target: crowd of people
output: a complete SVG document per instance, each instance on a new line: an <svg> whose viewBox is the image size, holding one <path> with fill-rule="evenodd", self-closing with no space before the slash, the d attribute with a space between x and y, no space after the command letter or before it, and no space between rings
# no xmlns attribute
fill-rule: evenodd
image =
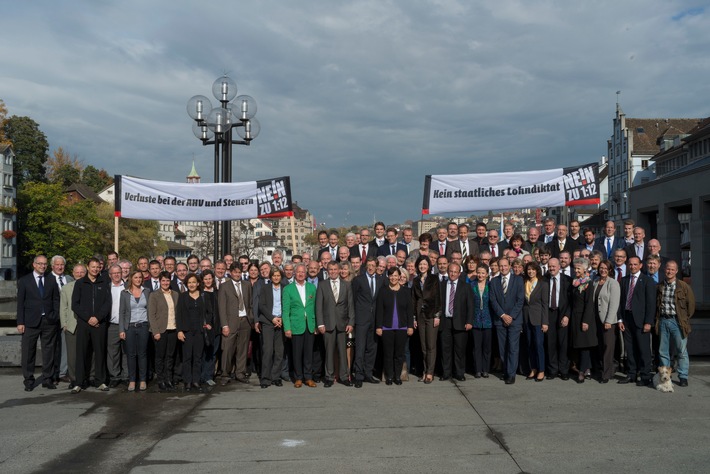
<svg viewBox="0 0 710 474"><path fill-rule="evenodd" d="M506 223L501 234L482 223L474 225L449 223L414 239L412 229L386 228L382 222L356 233L319 232L319 251L285 258L278 249L268 262L251 261L248 256L226 255L216 262L192 255L180 263L175 257L139 258L134 265L114 252L72 265L72 276L66 275L64 257L35 256L32 273L18 280L17 330L22 334L22 367L25 391L40 385L50 390L65 382L74 394L93 386L104 392L125 384L128 391L146 391L150 382L160 391L203 391L208 386L245 383L255 374L262 389L292 383L294 387L330 387L336 383L359 388L365 383L399 385L413 377L427 385L437 380L464 381L467 373L481 379L497 372L507 385L515 383L517 374L536 382L558 378L583 383L591 378L606 384L620 372L617 382L648 386L657 366L675 366L680 387L688 384L689 363L686 345L695 304L692 288L681 279L678 262L662 256L660 241L646 238L644 229L626 220L621 238L613 221L606 222L602 236L572 220L568 226L547 218L541 229L531 226L525 238ZM42 346L42 378L34 379L37 340Z"/></svg>

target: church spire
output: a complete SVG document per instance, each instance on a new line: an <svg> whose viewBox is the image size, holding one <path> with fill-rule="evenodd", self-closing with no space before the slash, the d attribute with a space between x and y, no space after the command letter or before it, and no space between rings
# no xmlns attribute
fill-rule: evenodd
<svg viewBox="0 0 710 474"><path fill-rule="evenodd" d="M187 177L187 183L200 183L200 177L196 170L194 159L193 158L192 168L190 173Z"/></svg>

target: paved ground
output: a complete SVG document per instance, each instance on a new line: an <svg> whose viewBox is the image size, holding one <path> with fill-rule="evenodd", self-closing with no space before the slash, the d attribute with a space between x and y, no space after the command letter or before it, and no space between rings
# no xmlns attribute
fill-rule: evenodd
<svg viewBox="0 0 710 474"><path fill-rule="evenodd" d="M23 392L19 369L0 369L0 472L133 472L137 473L220 472L463 472L708 472L710 460L710 359L692 360L690 386L668 394L628 385L566 382L556 380L537 383L519 378L514 386L506 386L497 378L423 384L412 381L399 386L368 385L358 389L340 386L296 389L290 387L261 389L256 385L231 384L206 394L129 393L120 389L105 393L90 390L71 396L63 383L60 390L50 391L39 387L30 393Z"/></svg>

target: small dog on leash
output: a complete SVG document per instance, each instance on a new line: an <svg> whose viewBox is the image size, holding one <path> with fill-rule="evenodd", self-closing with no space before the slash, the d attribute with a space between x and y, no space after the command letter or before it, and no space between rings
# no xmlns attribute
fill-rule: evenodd
<svg viewBox="0 0 710 474"><path fill-rule="evenodd" d="M671 378L672 368L667 366L659 366L656 374L653 379L653 384L656 390L663 392L674 392L674 390Z"/></svg>

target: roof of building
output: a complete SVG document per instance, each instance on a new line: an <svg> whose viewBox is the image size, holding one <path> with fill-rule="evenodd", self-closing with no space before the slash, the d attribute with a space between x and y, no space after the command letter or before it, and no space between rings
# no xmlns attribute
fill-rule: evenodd
<svg viewBox="0 0 710 474"><path fill-rule="evenodd" d="M74 183L65 189L66 193L76 192L78 194L85 200L90 200L98 204L105 202L95 191L88 186L84 184L78 183Z"/></svg>
<svg viewBox="0 0 710 474"><path fill-rule="evenodd" d="M168 251L181 250L185 250L192 251L193 249L194 248L178 243L179 242L169 241L165 241L166 245L167 245Z"/></svg>
<svg viewBox="0 0 710 474"><path fill-rule="evenodd" d="M664 160L664 158L675 156L677 152L681 151L685 144L690 143L703 137L706 135L710 134L710 117L708 117L699 121L696 126L689 130L684 138L681 139L679 145L675 145L657 153L652 159L657 162Z"/></svg>
<svg viewBox="0 0 710 474"><path fill-rule="evenodd" d="M193 160L192 164L192 168L190 174L186 177L189 178L200 178L199 174L197 173L194 160Z"/></svg>
<svg viewBox="0 0 710 474"><path fill-rule="evenodd" d="M13 147L9 144L0 144L0 153L2 153L4 154L6 150L10 149Z"/></svg>
<svg viewBox="0 0 710 474"><path fill-rule="evenodd" d="M667 119L651 118L649 119L625 118L625 124L627 128L631 133L633 140L633 153L655 155L659 149L659 139L662 137L673 137L686 134L692 129L695 128L702 119L696 118L677 118Z"/></svg>

